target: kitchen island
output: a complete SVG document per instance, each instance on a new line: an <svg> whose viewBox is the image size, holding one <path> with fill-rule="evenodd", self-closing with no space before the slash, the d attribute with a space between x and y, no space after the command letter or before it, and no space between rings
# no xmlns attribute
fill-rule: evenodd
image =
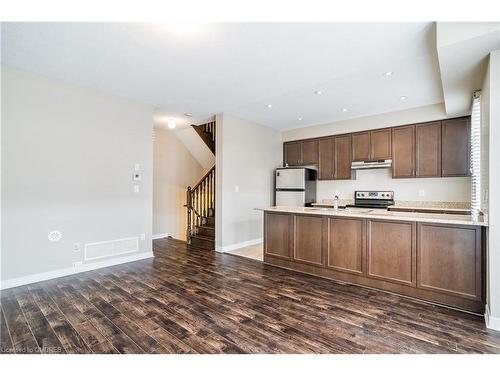
<svg viewBox="0 0 500 375"><path fill-rule="evenodd" d="M318 276L383 290L476 313L484 313L484 269L483 242L485 222L475 220L469 215L436 214L353 208L336 210L317 207L271 207L262 209L264 213L264 263Z"/></svg>

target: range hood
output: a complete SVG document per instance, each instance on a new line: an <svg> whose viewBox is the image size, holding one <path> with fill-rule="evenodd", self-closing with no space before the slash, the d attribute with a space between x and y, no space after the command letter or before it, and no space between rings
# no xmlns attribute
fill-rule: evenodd
<svg viewBox="0 0 500 375"><path fill-rule="evenodd" d="M392 162L391 158L386 160L380 160L360 161L352 162L351 167L352 170L367 169L389 168L392 166Z"/></svg>

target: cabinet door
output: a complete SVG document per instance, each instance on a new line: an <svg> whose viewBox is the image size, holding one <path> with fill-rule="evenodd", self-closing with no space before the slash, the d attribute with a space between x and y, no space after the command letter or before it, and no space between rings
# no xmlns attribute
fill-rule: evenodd
<svg viewBox="0 0 500 375"><path fill-rule="evenodd" d="M290 166L297 166L302 164L302 143L300 142L287 142L289 143L284 143L284 159L285 167L287 163Z"/></svg>
<svg viewBox="0 0 500 375"><path fill-rule="evenodd" d="M482 280L481 267L481 231L480 227L444 225L421 223L418 228L418 263L417 267L418 273L418 288L424 289L480 301L482 296L481 287Z"/></svg>
<svg viewBox="0 0 500 375"><path fill-rule="evenodd" d="M391 129L382 129L380 130L375 130L370 132L370 156L371 160L391 159Z"/></svg>
<svg viewBox="0 0 500 375"><path fill-rule="evenodd" d="M367 227L368 236L367 253L367 276L373 278L400 284L414 286L416 285L415 278L415 223L410 222L369 220Z"/></svg>
<svg viewBox="0 0 500 375"><path fill-rule="evenodd" d="M323 265L322 245L323 218L320 216L295 215L294 220L293 261L317 265Z"/></svg>
<svg viewBox="0 0 500 375"><path fill-rule="evenodd" d="M362 132L358 133L352 133L352 161L362 161L370 159L370 132Z"/></svg>
<svg viewBox="0 0 500 375"><path fill-rule="evenodd" d="M351 136L349 133L348 135L336 136L334 139L334 179L338 180L343 179L351 179L352 174L351 163Z"/></svg>
<svg viewBox="0 0 500 375"><path fill-rule="evenodd" d="M442 120L442 176L466 176L470 175L470 118L468 117L446 120Z"/></svg>
<svg viewBox="0 0 500 375"><path fill-rule="evenodd" d="M278 258L289 259L291 258L291 246L290 236L292 215L288 214L266 212L264 218L264 239L265 237L264 246L264 253L266 256L270 256Z"/></svg>
<svg viewBox="0 0 500 375"><path fill-rule="evenodd" d="M349 273L360 274L364 274L365 248L365 220L352 218L330 218L328 228L329 231L327 249L327 267L335 270Z"/></svg>
<svg viewBox="0 0 500 375"><path fill-rule="evenodd" d="M416 151L415 160L415 177L437 177L441 176L441 122L435 122L415 125L415 147Z"/></svg>
<svg viewBox="0 0 500 375"><path fill-rule="evenodd" d="M319 180L332 180L334 177L334 138L324 138L319 140Z"/></svg>
<svg viewBox="0 0 500 375"><path fill-rule="evenodd" d="M314 165L318 164L318 141L319 140L316 139L312 140L302 141L302 164L305 165Z"/></svg>
<svg viewBox="0 0 500 375"><path fill-rule="evenodd" d="M392 174L393 178L409 178L414 177L414 126L404 126L400 127L392 128Z"/></svg>

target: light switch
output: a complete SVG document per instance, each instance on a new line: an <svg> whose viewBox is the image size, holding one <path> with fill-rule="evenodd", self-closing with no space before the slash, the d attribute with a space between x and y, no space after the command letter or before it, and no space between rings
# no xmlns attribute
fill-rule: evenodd
<svg viewBox="0 0 500 375"><path fill-rule="evenodd" d="M234 192L238 193L239 191L239 187L240 186L236 185L234 187Z"/></svg>
<svg viewBox="0 0 500 375"><path fill-rule="evenodd" d="M140 171L140 165L139 163L135 163L134 166L134 170L136 171Z"/></svg>
<svg viewBox="0 0 500 375"><path fill-rule="evenodd" d="M423 189L419 189L418 192L419 197L424 197L425 195L425 190Z"/></svg>

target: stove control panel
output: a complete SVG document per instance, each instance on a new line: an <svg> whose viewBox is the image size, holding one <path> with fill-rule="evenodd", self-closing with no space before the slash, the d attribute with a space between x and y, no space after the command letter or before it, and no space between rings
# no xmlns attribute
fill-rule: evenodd
<svg viewBox="0 0 500 375"><path fill-rule="evenodd" d="M364 199L383 200L393 200L394 196L394 192L392 191L356 191L355 194L355 199Z"/></svg>

